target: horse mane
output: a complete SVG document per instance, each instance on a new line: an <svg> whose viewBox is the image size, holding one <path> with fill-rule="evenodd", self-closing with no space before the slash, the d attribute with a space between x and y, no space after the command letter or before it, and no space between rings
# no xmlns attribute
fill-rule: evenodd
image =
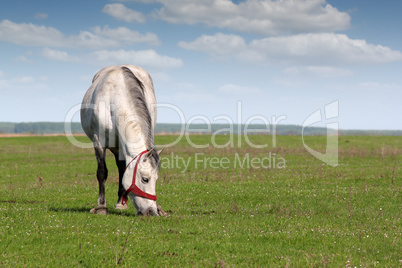
<svg viewBox="0 0 402 268"><path fill-rule="evenodd" d="M158 165L159 161L159 156L157 152L153 137L153 128L152 121L148 107L145 98L145 93L146 89L144 85L135 75L129 68L123 66L121 68L123 72L124 78L125 83L127 87L133 103L133 107L135 110L136 115L140 118L139 123L140 121L142 131L145 139L145 143L148 150L153 149L151 153L152 158L155 160L155 164Z"/></svg>

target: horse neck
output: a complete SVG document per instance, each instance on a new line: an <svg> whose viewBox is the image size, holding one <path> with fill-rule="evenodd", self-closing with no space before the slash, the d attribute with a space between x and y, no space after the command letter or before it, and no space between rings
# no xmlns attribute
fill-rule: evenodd
<svg viewBox="0 0 402 268"><path fill-rule="evenodd" d="M142 152L146 150L155 149L156 147L154 143L153 136L148 136L148 138L141 133L140 135L142 135L141 142L136 143L135 146L130 146L130 144L122 144L124 154L126 162L129 162L138 155Z"/></svg>

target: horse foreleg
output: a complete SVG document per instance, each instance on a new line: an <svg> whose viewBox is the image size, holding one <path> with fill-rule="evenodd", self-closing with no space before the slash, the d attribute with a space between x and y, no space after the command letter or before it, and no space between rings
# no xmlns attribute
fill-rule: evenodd
<svg viewBox="0 0 402 268"><path fill-rule="evenodd" d="M105 183L108 176L108 171L106 166L105 157L105 149L99 146L95 146L95 153L97 161L98 166L97 171L97 178L99 186L99 194L98 198L97 207L93 208L90 212L94 214L107 214L106 202L105 193Z"/></svg>
<svg viewBox="0 0 402 268"><path fill-rule="evenodd" d="M125 190L122 183L123 177L126 167L126 161L124 160L120 160L119 153L119 151L112 150L115 156L116 165L117 165L119 173L119 183L118 196L118 200L116 204L115 209L121 210L128 209L128 208L127 204L122 205L122 196L125 191Z"/></svg>

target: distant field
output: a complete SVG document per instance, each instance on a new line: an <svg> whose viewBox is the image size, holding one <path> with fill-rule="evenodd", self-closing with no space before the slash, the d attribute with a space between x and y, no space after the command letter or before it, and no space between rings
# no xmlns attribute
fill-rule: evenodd
<svg viewBox="0 0 402 268"><path fill-rule="evenodd" d="M230 133L242 134L247 130L258 134L281 135L312 135L325 135L329 132L331 134L338 133L340 135L363 135L386 136L402 136L402 130L342 130L337 131L333 129L328 129L324 127L313 126L307 127L303 130L302 126L298 125L284 125L280 124L276 125L250 124L251 125L237 124L230 125L228 124L199 124L195 123L187 124L157 123L155 127L155 133L159 135L164 134L174 135L175 134L179 134L185 131L190 133L207 134L219 133L220 134L229 133L227 129L231 128ZM66 126L65 122L22 122L18 123L8 122L0 122L0 137L5 135L7 136L11 134L20 135L25 135L29 134L34 135L64 134ZM70 128L72 134L84 134L81 123L77 122L71 122L71 124L67 124Z"/></svg>
<svg viewBox="0 0 402 268"><path fill-rule="evenodd" d="M88 214L97 201L96 161L92 149L81 149L74 146L63 136L43 137L0 137L0 267L56 267L106 267L120 265L131 267L193 266L226 267L232 266L343 267L401 267L401 218L402 138L393 136L339 136L339 166L331 167L314 158L304 148L300 136L277 136L275 148L271 136L250 136L253 144L269 144L265 149L251 148L243 138L236 138L231 147L223 146L231 141L229 136L192 135L190 142L197 145L209 145L213 139L221 148L210 147L194 149L186 139L164 150L157 188L158 202L170 217L136 217L134 206L122 213L113 209L117 196L118 173L111 152L108 156L109 175L106 192L110 214L106 216ZM307 145L323 153L326 138L322 136L306 137ZM177 136L156 136L156 144L167 144L175 140ZM81 142L88 141L86 137L77 137Z"/></svg>

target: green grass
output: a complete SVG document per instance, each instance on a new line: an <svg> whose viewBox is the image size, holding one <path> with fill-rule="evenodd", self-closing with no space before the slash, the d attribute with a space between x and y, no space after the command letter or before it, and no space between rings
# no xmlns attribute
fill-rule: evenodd
<svg viewBox="0 0 402 268"><path fill-rule="evenodd" d="M170 217L136 217L134 206L122 213L113 209L117 196L118 175L112 154L108 153L109 178L107 183L106 194L110 214L106 216L89 214L97 199L96 161L92 149L80 149L70 144L65 137L32 137L0 138L0 267L27 267L60 266L64 267L157 266L226 266L353 267L398 267L401 263L401 191L402 137L376 137L340 136L339 141L339 166L333 167L324 164L309 154L304 148L300 136L278 136L274 147L271 136L249 136L253 144L268 144L264 149L251 148L242 137L240 147L236 136L232 146L220 149L211 146L201 149L192 148L184 137L176 146L165 149L164 154L165 167L161 169L157 186L158 202ZM238 161L248 157L257 161L271 154L271 169L240 167ZM306 142L311 147L324 153L326 138L322 137L307 137ZM200 145L211 144L212 136L190 136L191 142ZM166 144L174 140L176 136L156 136L156 144ZM229 163L214 169L203 161L219 161L223 159ZM220 146L230 141L230 136L216 136L214 140ZM186 169L170 162L176 157L189 163ZM285 160L284 167L272 163L281 159ZM201 160L197 162L195 152Z"/></svg>

